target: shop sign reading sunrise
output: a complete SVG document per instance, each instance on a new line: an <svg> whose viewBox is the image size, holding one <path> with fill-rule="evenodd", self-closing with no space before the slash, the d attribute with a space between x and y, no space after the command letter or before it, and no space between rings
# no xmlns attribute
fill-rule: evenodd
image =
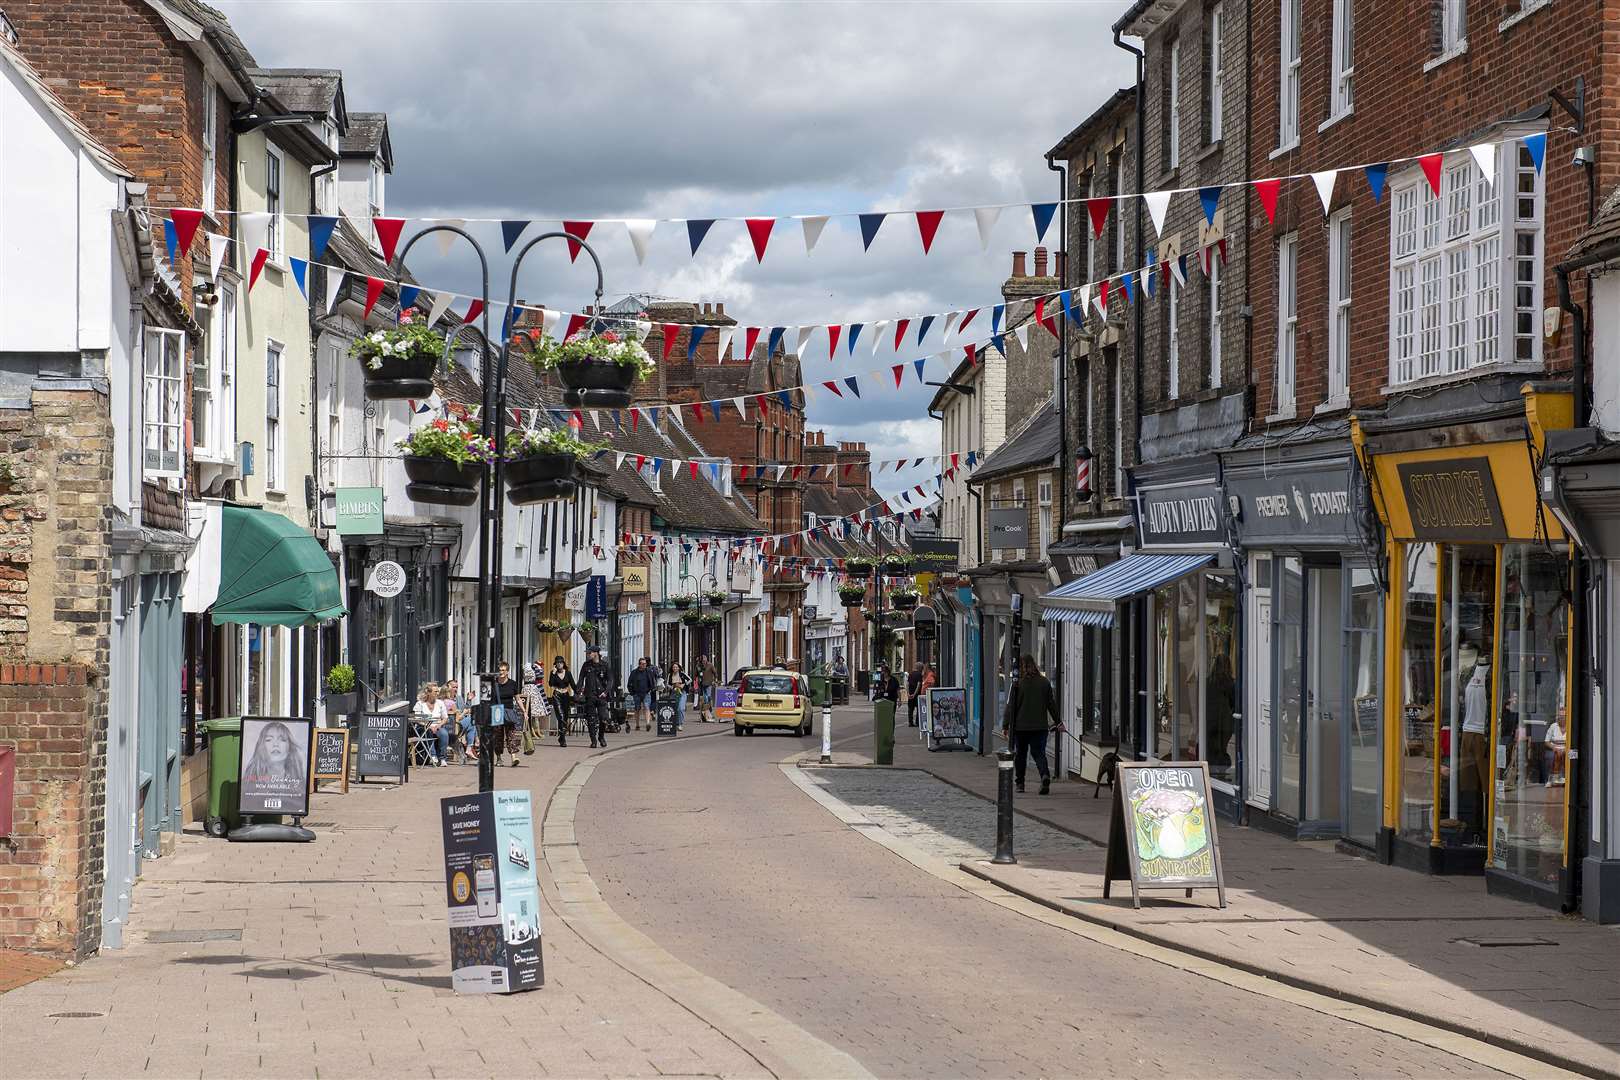
<svg viewBox="0 0 1620 1080"><path fill-rule="evenodd" d="M1464 540L1497 541L1506 539L1507 533L1490 463L1486 457L1399 463L1398 469L1415 540Z"/></svg>

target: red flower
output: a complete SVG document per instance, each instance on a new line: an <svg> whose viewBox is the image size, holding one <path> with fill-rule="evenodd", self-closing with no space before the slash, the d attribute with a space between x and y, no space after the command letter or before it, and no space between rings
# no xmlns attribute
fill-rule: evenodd
<svg viewBox="0 0 1620 1080"><path fill-rule="evenodd" d="M601 336L602 340L609 343L617 343L619 339L618 335L611 331L606 331Z"/></svg>
<svg viewBox="0 0 1620 1080"><path fill-rule="evenodd" d="M446 432L449 430L449 425L447 421L441 418L433 420L432 425L437 431Z"/></svg>

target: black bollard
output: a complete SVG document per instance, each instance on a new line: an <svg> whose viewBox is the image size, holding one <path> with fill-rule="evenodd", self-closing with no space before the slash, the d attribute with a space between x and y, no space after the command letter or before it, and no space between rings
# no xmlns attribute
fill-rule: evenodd
<svg viewBox="0 0 1620 1080"><path fill-rule="evenodd" d="M996 864L1016 864L1017 860L1013 852L1013 796L1014 790L1013 755L1010 750L997 751L998 779L997 833L996 851L991 863Z"/></svg>

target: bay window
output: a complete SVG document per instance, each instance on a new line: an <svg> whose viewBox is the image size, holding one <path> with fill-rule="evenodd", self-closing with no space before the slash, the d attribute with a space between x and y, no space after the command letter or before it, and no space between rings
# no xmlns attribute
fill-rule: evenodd
<svg viewBox="0 0 1620 1080"><path fill-rule="evenodd" d="M143 369L143 470L148 478L182 476L183 364L185 341L182 331L148 329L145 338Z"/></svg>

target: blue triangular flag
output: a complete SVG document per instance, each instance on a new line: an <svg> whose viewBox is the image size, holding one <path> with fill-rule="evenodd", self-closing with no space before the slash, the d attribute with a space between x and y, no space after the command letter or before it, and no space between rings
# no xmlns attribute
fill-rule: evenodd
<svg viewBox="0 0 1620 1080"><path fill-rule="evenodd" d="M884 213L867 213L859 215L859 222L863 240L863 250L869 250L870 246L886 216Z"/></svg>
<svg viewBox="0 0 1620 1080"><path fill-rule="evenodd" d="M767 358L774 356L785 335L785 327L771 327L769 335L767 349Z"/></svg>
<svg viewBox="0 0 1620 1080"><path fill-rule="evenodd" d="M1213 225L1213 219L1222 189L1219 185L1199 188L1199 196L1206 219L1207 225Z"/></svg>
<svg viewBox="0 0 1620 1080"><path fill-rule="evenodd" d="M1032 204L1031 208L1036 234L1037 241L1042 240L1053 218L1057 203L1041 203L1039 204Z"/></svg>
<svg viewBox="0 0 1620 1080"><path fill-rule="evenodd" d="M504 248L505 252L510 252L517 241L531 222L527 220L501 220L501 228Z"/></svg>
<svg viewBox="0 0 1620 1080"><path fill-rule="evenodd" d="M300 293L308 300L308 296L306 280L308 263L304 260L289 256L289 265ZM402 296L401 311L407 306L404 302Z"/></svg>
<svg viewBox="0 0 1620 1080"><path fill-rule="evenodd" d="M977 451L969 451L966 460L966 464L971 467L976 464L977 458Z"/></svg>
<svg viewBox="0 0 1620 1080"><path fill-rule="evenodd" d="M916 339L916 342L919 346L925 338L929 329L935 320L936 315L930 314L923 317L920 322Z"/></svg>
<svg viewBox="0 0 1620 1080"><path fill-rule="evenodd" d="M1546 133L1537 133L1523 137L1523 142L1532 162L1535 171L1539 174L1543 166L1547 137Z"/></svg>
<svg viewBox="0 0 1620 1080"><path fill-rule="evenodd" d="M993 336L999 336L1001 324L1005 309L1005 303L994 307L992 313L992 330Z"/></svg>
<svg viewBox="0 0 1620 1080"><path fill-rule="evenodd" d="M1065 316L1068 321L1072 323L1076 321L1076 317L1073 308L1072 290L1065 289L1060 292L1060 298Z"/></svg>
<svg viewBox="0 0 1620 1080"><path fill-rule="evenodd" d="M661 406L647 406L646 412L655 428L659 421L659 414L661 410Z"/></svg>
<svg viewBox="0 0 1620 1080"><path fill-rule="evenodd" d="M520 309L513 306L508 306L502 322L501 339L503 342L508 340L512 335L518 313Z"/></svg>
<svg viewBox="0 0 1620 1080"><path fill-rule="evenodd" d="M163 219L165 242L171 267L177 259L178 249L178 239L175 225L170 218Z"/></svg>
<svg viewBox="0 0 1620 1080"><path fill-rule="evenodd" d="M848 334L847 340L848 346L848 354L852 355L854 351L857 340L863 328L864 324L860 323L854 323L847 326Z"/></svg>
<svg viewBox="0 0 1620 1080"><path fill-rule="evenodd" d="M924 382L923 377L925 363L927 358L925 357L912 362L919 382L920 383Z"/></svg>
<svg viewBox="0 0 1620 1080"><path fill-rule="evenodd" d="M1133 274L1126 274L1121 278L1121 282L1128 301L1135 302L1135 291L1133 285Z"/></svg>
<svg viewBox="0 0 1620 1080"><path fill-rule="evenodd" d="M686 223L688 231L691 253L695 256L707 233L714 223L714 219L688 219Z"/></svg>
<svg viewBox="0 0 1620 1080"><path fill-rule="evenodd" d="M999 333L992 336L992 344L997 351L1005 355L1005 335Z"/></svg>
<svg viewBox="0 0 1620 1080"><path fill-rule="evenodd" d="M661 457L654 457L652 463L654 476L659 475L664 461Z"/></svg>
<svg viewBox="0 0 1620 1080"><path fill-rule="evenodd" d="M857 398L861 397L856 376L849 376L844 379L845 384Z"/></svg>
<svg viewBox="0 0 1620 1080"><path fill-rule="evenodd" d="M1387 172L1387 164L1380 163L1366 166L1365 173L1371 192L1376 203L1380 202L1384 191Z"/></svg>
<svg viewBox="0 0 1620 1080"><path fill-rule="evenodd" d="M718 398L708 402L714 419L718 422L721 418L721 402Z"/></svg>
<svg viewBox="0 0 1620 1080"><path fill-rule="evenodd" d="M612 421L615 431L621 431L621 414L619 409L611 409Z"/></svg>
<svg viewBox="0 0 1620 1080"><path fill-rule="evenodd" d="M422 290L416 286L402 285L400 289L399 302L400 311L413 307Z"/></svg>
<svg viewBox="0 0 1620 1080"><path fill-rule="evenodd" d="M308 220L308 224L311 256L312 260L319 261L324 254L337 221L336 216L311 216Z"/></svg>
<svg viewBox="0 0 1620 1080"><path fill-rule="evenodd" d="M710 327L693 325L690 329L689 343L687 353L687 357L689 361L693 358L700 341Z"/></svg>
<svg viewBox="0 0 1620 1080"><path fill-rule="evenodd" d="M784 409L791 411L792 407L792 396L790 391L786 390L782 390L777 393L777 397Z"/></svg>

